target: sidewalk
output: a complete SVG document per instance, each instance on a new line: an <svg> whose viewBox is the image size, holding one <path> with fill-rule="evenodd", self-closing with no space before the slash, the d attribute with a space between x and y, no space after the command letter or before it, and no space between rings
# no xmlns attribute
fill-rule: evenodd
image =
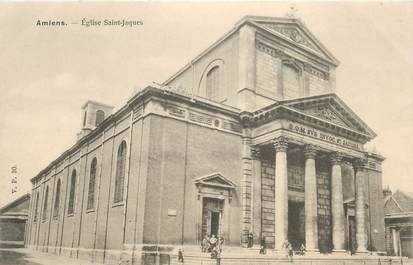
<svg viewBox="0 0 413 265"><path fill-rule="evenodd" d="M29 249L21 248L5 248L1 249L0 247L0 265L93 265L100 265L102 264L92 263L82 260L78 260L74 259L64 256L60 256L53 254L33 251Z"/></svg>

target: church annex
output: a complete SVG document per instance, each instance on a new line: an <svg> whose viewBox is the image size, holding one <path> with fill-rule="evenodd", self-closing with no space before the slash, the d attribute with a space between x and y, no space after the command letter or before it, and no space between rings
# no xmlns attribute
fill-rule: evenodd
<svg viewBox="0 0 413 265"><path fill-rule="evenodd" d="M149 86L139 92L114 114L111 106L91 101L83 105L82 129L77 142L31 180L33 184L26 242L27 247L42 251L108 263L127 261L134 264L164 263L169 254L182 247L186 254L199 252L203 236L214 234L224 237L226 249L240 250L246 247L249 233L253 233L254 247L265 241L269 253L280 253L284 240L289 240L295 250L305 243L308 253L345 253L350 251L357 254L385 251L385 246L381 164L384 157L364 150L364 144L377 136L335 93L335 69L340 63L316 38L299 19L246 16L226 34L160 86Z"/></svg>

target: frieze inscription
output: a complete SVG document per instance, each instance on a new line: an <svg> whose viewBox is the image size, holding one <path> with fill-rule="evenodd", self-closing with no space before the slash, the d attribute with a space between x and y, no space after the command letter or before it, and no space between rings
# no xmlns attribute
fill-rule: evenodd
<svg viewBox="0 0 413 265"><path fill-rule="evenodd" d="M143 111L143 110L141 106L138 107L133 110L133 119L136 119L140 117L141 115L142 117Z"/></svg>
<svg viewBox="0 0 413 265"><path fill-rule="evenodd" d="M322 132L313 128L307 127L300 124L293 123L289 123L287 129L293 132L303 135L318 139L328 143L330 143L349 148L357 150L361 150L361 148L359 144L346 139Z"/></svg>
<svg viewBox="0 0 413 265"><path fill-rule="evenodd" d="M168 113L173 116L181 118L185 118L185 110L180 108L174 107L168 107Z"/></svg>
<svg viewBox="0 0 413 265"><path fill-rule="evenodd" d="M194 113L189 113L189 120L200 123L205 124L211 126L212 124L212 118L208 116L198 114Z"/></svg>
<svg viewBox="0 0 413 265"><path fill-rule="evenodd" d="M242 132L241 126L237 124L229 122L223 122L222 124L222 128L226 130L228 130L240 133L241 132Z"/></svg>

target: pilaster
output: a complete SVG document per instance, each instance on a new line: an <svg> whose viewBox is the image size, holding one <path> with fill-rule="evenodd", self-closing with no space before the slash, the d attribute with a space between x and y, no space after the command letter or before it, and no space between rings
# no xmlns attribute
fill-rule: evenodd
<svg viewBox="0 0 413 265"><path fill-rule="evenodd" d="M248 235L251 230L252 212L251 206L252 202L252 177L253 170L251 154L251 138L249 135L249 129L244 129L245 132L242 141L243 146L242 167L241 193L242 220L241 233L241 242L242 246L246 247L248 242Z"/></svg>
<svg viewBox="0 0 413 265"><path fill-rule="evenodd" d="M261 240L261 210L262 206L261 195L261 189L262 185L261 180L261 152L259 146L254 146L251 150L252 163L253 167L252 198L252 230L254 237L254 244L260 245Z"/></svg>
<svg viewBox="0 0 413 265"><path fill-rule="evenodd" d="M255 32L253 27L249 25L245 25L239 29L239 46L238 83L238 104L240 109L248 111L253 111L255 107L255 76L256 72L255 67Z"/></svg>

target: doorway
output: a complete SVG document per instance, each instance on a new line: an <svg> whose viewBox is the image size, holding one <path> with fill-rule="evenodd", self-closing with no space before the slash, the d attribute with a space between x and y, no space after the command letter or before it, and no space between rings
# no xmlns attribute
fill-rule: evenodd
<svg viewBox="0 0 413 265"><path fill-rule="evenodd" d="M293 250L298 250L305 241L305 221L304 202L289 201L288 206L288 239L292 246Z"/></svg>
<svg viewBox="0 0 413 265"><path fill-rule="evenodd" d="M212 198L203 198L202 221L202 239L206 235L210 236L214 234L216 237L220 236L222 232L221 228L222 226L223 204L223 200Z"/></svg>

